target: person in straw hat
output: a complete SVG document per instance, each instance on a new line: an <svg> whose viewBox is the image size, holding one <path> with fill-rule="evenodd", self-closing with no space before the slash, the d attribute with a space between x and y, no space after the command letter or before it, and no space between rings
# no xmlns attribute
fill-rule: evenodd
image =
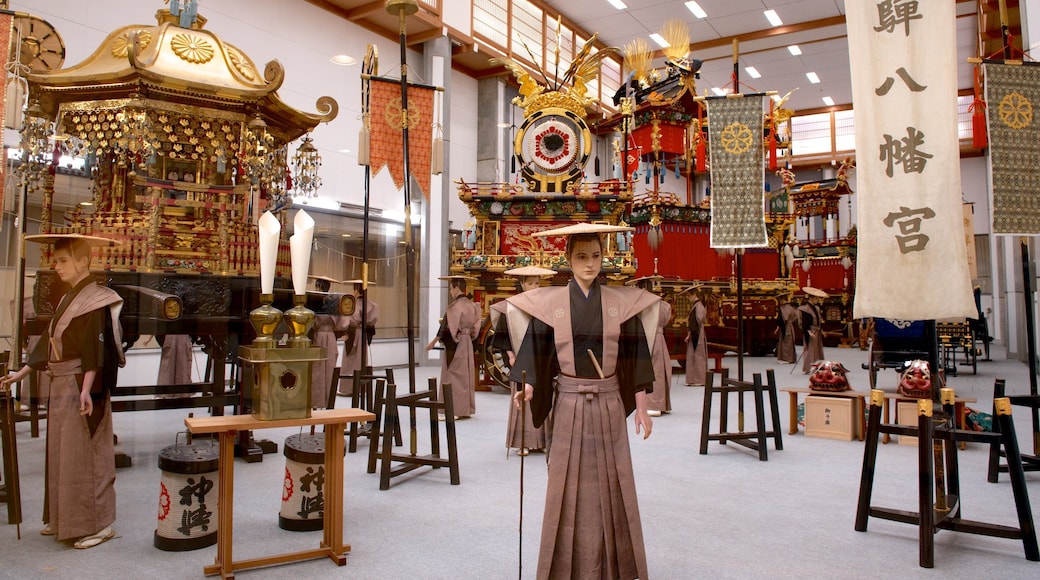
<svg viewBox="0 0 1040 580"><path fill-rule="evenodd" d="M801 327L803 331L803 373L808 374L813 363L824 358L822 324L822 314L818 305L829 295L824 291L813 287L807 286L802 288L808 300L797 308L801 316Z"/></svg>
<svg viewBox="0 0 1040 580"><path fill-rule="evenodd" d="M646 395L648 412L651 417L657 417L671 412L670 388L672 377L672 363L664 333L664 329L671 321L673 311L670 302L663 300L659 307L658 323L651 352L655 378L652 392ZM625 285L634 285L649 291L654 282L665 278L658 274L628 280Z"/></svg>
<svg viewBox="0 0 1040 580"><path fill-rule="evenodd" d="M458 275L439 277L439 279L449 281L450 298L437 335L427 346L427 350L431 350L439 340L444 345L446 354L442 361L440 384L442 390L446 384L451 386L455 418L467 418L475 414L475 373L473 341L479 334L483 320L480 307L467 297L467 281L477 281L473 277Z"/></svg>
<svg viewBox="0 0 1040 580"><path fill-rule="evenodd" d="M691 305L687 319L688 331L684 339L686 343L686 360L685 385L690 386L704 386L707 372L707 341L705 331L706 309L701 297L700 289L703 284L695 283L682 292L691 292Z"/></svg>
<svg viewBox="0 0 1040 580"><path fill-rule="evenodd" d="M379 318L379 305L371 299L370 295L366 295L365 306L362 311L362 300L363 282L360 278L342 282L346 284L351 284L356 302L354 311L346 320L346 329L341 331L344 341L344 350L341 362L341 377L352 377L356 373L362 370L362 350L366 353L365 360L367 366L372 366L370 347L372 338L375 334L375 326ZM339 395L348 396L353 395L353 380L340 381ZM363 313L366 336L361 335Z"/></svg>
<svg viewBox="0 0 1040 580"><path fill-rule="evenodd" d="M793 364L797 362L796 343L796 336L799 318L799 312L792 302L793 294L786 294L782 299L778 309L776 321L778 334L778 340L776 353L779 364Z"/></svg>
<svg viewBox="0 0 1040 580"><path fill-rule="evenodd" d="M336 314L315 314L313 330L313 346L326 348L326 361L312 365L311 386L311 408L328 408L329 395L332 388L332 379L339 355L337 335L346 331L347 317ZM340 281L321 275L309 275L308 278L314 280L315 291L329 293L333 283L340 285Z"/></svg>
<svg viewBox="0 0 1040 580"><path fill-rule="evenodd" d="M53 535L59 540L75 540L74 547L81 549L93 547L113 537L116 505L114 484L115 468L110 392L116 385L118 367L125 365L119 316L123 301L115 291L98 284L90 272L91 246L109 245L113 240L75 234L25 236L27 241L53 244L53 269L61 280L70 287L60 301L46 330L24 366L0 379L0 388L23 379L35 369L50 379L47 403L48 411L43 535Z"/></svg>
<svg viewBox="0 0 1040 580"><path fill-rule="evenodd" d="M509 378L516 382L526 381L524 390L514 395L515 405L530 401L535 426L543 424L552 409L553 418L552 444L549 451L547 487L537 571L537 578L648 578L647 565L625 417L634 411L635 434L651 435L652 421L647 411L646 395L653 388L654 376L648 339L656 329L660 300L657 296L638 288L606 286L599 281L605 245L601 234L632 229L598 224L578 224L534 234L546 236L567 236L566 256L574 276L568 285L536 289L505 299L511 338L517 356Z"/></svg>
<svg viewBox="0 0 1040 580"><path fill-rule="evenodd" d="M530 406L525 405L523 414L515 405L510 405L507 425L506 444L507 449L517 449L517 455L527 455L529 451L540 452L547 448L548 434L551 429L551 421L547 419L543 424L535 427ZM520 293L538 288L542 277L555 275L556 271L535 266L527 266L506 270L504 274L516 277L516 292ZM515 354L509 340L507 317L500 317L496 326L492 345L505 353L511 367L515 361ZM518 390L522 389L522 384L510 382Z"/></svg>

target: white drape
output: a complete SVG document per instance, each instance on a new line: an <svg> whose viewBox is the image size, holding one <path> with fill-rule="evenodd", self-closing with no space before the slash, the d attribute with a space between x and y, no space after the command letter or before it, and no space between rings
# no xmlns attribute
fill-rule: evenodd
<svg viewBox="0 0 1040 580"><path fill-rule="evenodd" d="M920 320L976 316L969 273L962 220L956 100L956 27L954 2L866 2L855 0L846 2L856 141L858 218L858 254L854 316Z"/></svg>

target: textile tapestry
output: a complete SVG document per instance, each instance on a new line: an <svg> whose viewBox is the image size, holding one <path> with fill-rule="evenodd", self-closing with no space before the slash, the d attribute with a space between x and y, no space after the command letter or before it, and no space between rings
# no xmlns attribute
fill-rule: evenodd
<svg viewBox="0 0 1040 580"><path fill-rule="evenodd" d="M372 77L370 101L370 164L374 175L384 167L388 167L395 186L400 189L404 184L404 160L402 130L403 130L400 82ZM433 120L434 88L408 84L408 151L409 167L412 177L427 199L430 193Z"/></svg>
<svg viewBox="0 0 1040 580"><path fill-rule="evenodd" d="M1034 66L995 64L984 64L986 109L988 127L993 197L992 204L993 234L1040 234L1040 173L1035 170L1040 158L1040 112L1036 108L1040 103L1040 67Z"/></svg>
<svg viewBox="0 0 1040 580"><path fill-rule="evenodd" d="M756 95L739 98L708 99L709 149L711 164L711 248L768 247L765 223L764 200L764 161L762 136L763 110L763 95Z"/></svg>

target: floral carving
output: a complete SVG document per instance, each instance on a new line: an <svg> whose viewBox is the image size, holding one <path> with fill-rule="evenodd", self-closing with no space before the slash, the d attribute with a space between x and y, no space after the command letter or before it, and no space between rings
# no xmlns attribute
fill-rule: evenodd
<svg viewBox="0 0 1040 580"><path fill-rule="evenodd" d="M211 60L214 54L214 50L211 44L206 40L193 34L176 34L171 41L171 47L176 55L187 62L195 64L202 64Z"/></svg>

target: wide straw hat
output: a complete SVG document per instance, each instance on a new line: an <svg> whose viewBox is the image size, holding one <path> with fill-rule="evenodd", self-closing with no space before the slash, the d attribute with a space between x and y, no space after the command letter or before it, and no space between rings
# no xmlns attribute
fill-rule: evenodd
<svg viewBox="0 0 1040 580"><path fill-rule="evenodd" d="M557 274L555 270L534 266L525 266L504 271L503 273L507 275L519 277L540 276L551 276Z"/></svg>
<svg viewBox="0 0 1040 580"><path fill-rule="evenodd" d="M565 236L580 234L600 234L635 231L633 227L603 224L585 223L579 223L552 229L539 231L531 234L534 237Z"/></svg>
<svg viewBox="0 0 1040 580"><path fill-rule="evenodd" d="M448 276L442 276L438 277L438 280L448 281L453 280L457 280L478 281L479 279L475 277L463 275L450 275Z"/></svg>
<svg viewBox="0 0 1040 580"><path fill-rule="evenodd" d="M691 285L685 288L678 293L680 294L696 290L705 286L702 282L696 282Z"/></svg>
<svg viewBox="0 0 1040 580"><path fill-rule="evenodd" d="M824 291L810 286L802 287L803 292L812 296L823 298L829 297L828 293Z"/></svg>
<svg viewBox="0 0 1040 580"><path fill-rule="evenodd" d="M347 282L334 279L330 277L321 275L308 275L308 279L317 280L323 280L329 282L333 284L342 284Z"/></svg>
<svg viewBox="0 0 1040 580"><path fill-rule="evenodd" d="M121 245L119 240L97 236L73 233L67 233L63 234L37 234L27 235L23 238L27 241L44 244L53 244L63 240L77 240L85 242L92 247L109 247Z"/></svg>
<svg viewBox="0 0 1040 580"><path fill-rule="evenodd" d="M625 282L625 286L633 286L638 284L641 282L657 280L663 280L664 276L657 274L653 274L655 275L644 276L632 279Z"/></svg>

